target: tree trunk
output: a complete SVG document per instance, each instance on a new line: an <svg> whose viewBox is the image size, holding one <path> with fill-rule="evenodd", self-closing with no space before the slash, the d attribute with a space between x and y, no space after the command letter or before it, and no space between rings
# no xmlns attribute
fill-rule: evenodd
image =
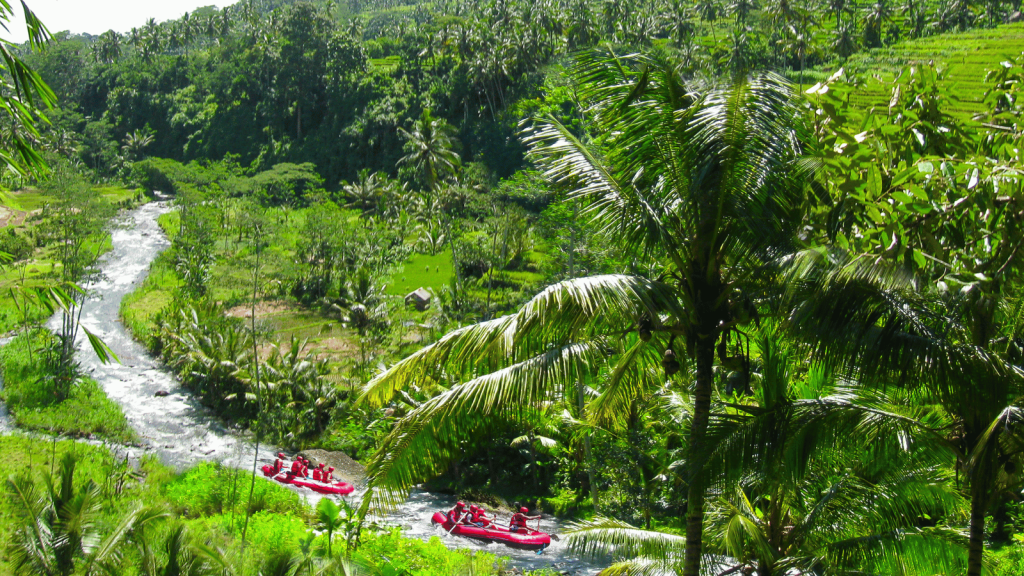
<svg viewBox="0 0 1024 576"><path fill-rule="evenodd" d="M589 486L595 513L599 513L599 500L597 487L595 477L595 472L594 463L591 446L591 439L589 431L584 437L584 455L586 462ZM577 379L577 389L578 417L582 420L584 416L585 404L585 398L582 381Z"/></svg>
<svg viewBox="0 0 1024 576"><path fill-rule="evenodd" d="M702 471L704 446L710 413L711 393L713 388L714 334L699 337L696 344L696 384L694 392L694 403L687 462L689 469L689 484L687 498L686 538L683 576L699 576L701 562L704 495L704 488Z"/></svg>
<svg viewBox="0 0 1024 576"><path fill-rule="evenodd" d="M981 576L983 566L985 519L987 504L986 484L983 480L984 469L977 471L971 481L971 507L970 520L967 576ZM985 466L982 462L978 466Z"/></svg>

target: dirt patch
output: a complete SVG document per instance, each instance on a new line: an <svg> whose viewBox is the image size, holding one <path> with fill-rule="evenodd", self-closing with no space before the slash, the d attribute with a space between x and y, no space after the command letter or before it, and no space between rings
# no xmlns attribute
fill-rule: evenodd
<svg viewBox="0 0 1024 576"><path fill-rule="evenodd" d="M266 302L261 302L256 305L256 317L261 318L291 310L293 307L286 302L282 301L268 301ZM227 311L226 315L230 317L251 318L252 306L248 304L233 307Z"/></svg>
<svg viewBox="0 0 1024 576"><path fill-rule="evenodd" d="M26 219L30 216L37 214L41 212L39 209L34 211L15 211L16 213L12 221L11 220L11 225L16 227L23 225Z"/></svg>
<svg viewBox="0 0 1024 576"><path fill-rule="evenodd" d="M322 462L335 468L333 476L357 486L364 485L366 478L366 474L365 467L351 458L343 452L337 451L327 451L319 449L301 451L299 455L309 459L314 467Z"/></svg>
<svg viewBox="0 0 1024 576"><path fill-rule="evenodd" d="M8 207L0 206L0 228L11 227L17 227L23 225L27 218L32 215L40 212L39 210L31 211L26 211L16 210Z"/></svg>
<svg viewBox="0 0 1024 576"><path fill-rule="evenodd" d="M359 350L358 343L349 338L334 336L319 340L315 345L318 351L322 351L326 353L350 353ZM341 354L346 357L349 354Z"/></svg>

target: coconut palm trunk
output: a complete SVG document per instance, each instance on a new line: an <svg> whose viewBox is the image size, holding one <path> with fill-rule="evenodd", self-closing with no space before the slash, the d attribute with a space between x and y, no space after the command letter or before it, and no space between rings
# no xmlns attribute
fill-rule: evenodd
<svg viewBox="0 0 1024 576"><path fill-rule="evenodd" d="M967 576L982 576L983 563L985 532L985 518L988 505L988 495L987 484L980 474L976 474L972 479L970 492L971 502L968 553L968 567Z"/></svg>
<svg viewBox="0 0 1024 576"><path fill-rule="evenodd" d="M713 386L714 343L708 338L702 338L698 343L695 353L696 367L696 381L694 391L694 404L690 432L690 443L688 451L689 483L687 492L686 539L684 566L684 575L699 575L702 551L705 487L701 470L709 420L711 411L711 394Z"/></svg>

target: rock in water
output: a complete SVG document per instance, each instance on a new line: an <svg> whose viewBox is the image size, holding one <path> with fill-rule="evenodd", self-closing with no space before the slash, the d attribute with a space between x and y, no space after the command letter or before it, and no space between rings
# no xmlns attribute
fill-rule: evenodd
<svg viewBox="0 0 1024 576"><path fill-rule="evenodd" d="M335 478L359 486L365 483L366 476L365 467L342 451L329 451L318 449L301 451L299 455L308 459L314 467L323 462L326 466L335 468L333 474Z"/></svg>
<svg viewBox="0 0 1024 576"><path fill-rule="evenodd" d="M165 397L169 395L169 392L165 390L159 390L154 393L154 396L159 397Z"/></svg>

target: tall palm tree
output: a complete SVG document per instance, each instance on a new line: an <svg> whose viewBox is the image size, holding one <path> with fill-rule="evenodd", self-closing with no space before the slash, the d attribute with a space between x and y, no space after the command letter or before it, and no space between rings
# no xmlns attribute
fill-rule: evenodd
<svg viewBox="0 0 1024 576"><path fill-rule="evenodd" d="M694 7L694 10L700 20L706 24L712 33L714 43L717 44L717 38L714 26L719 18L721 10L719 4L714 0L697 0Z"/></svg>
<svg viewBox="0 0 1024 576"><path fill-rule="evenodd" d="M747 19L751 12L758 9L760 4L755 0L732 0L728 5L728 10L734 14L736 19L737 28L745 27Z"/></svg>
<svg viewBox="0 0 1024 576"><path fill-rule="evenodd" d="M456 173L461 164L460 158L455 150L458 142L454 137L452 127L442 118L433 118L429 109L424 109L419 119L414 122L411 132L399 127L400 134L406 139L405 149L408 154L401 159L399 163L410 163L422 172L428 188L431 192L435 192L444 178Z"/></svg>
<svg viewBox="0 0 1024 576"><path fill-rule="evenodd" d="M578 382L593 382L602 366L613 374L602 395L607 403L625 390L652 386L680 372L680 359L694 360L694 390L687 459L687 524L684 575L697 576L701 561L705 487L700 473L706 453L716 349L737 328L757 316L748 294L758 277L752 272L790 247L799 214L798 153L790 86L774 74L742 78L729 85L684 85L675 71L677 64L659 53L630 60L592 55L582 58L575 73L594 112L594 125L604 133L605 150L600 155L552 118L544 120L529 138L532 159L585 206L584 214L618 241L623 250L655 262L657 280L631 274L578 278L549 287L512 315L457 330L391 368L365 386L360 402L377 405L388 402L398 390L419 381L443 376L464 382L418 407L396 425L369 466L370 487L362 506L396 503L417 479L439 474L460 449L460 441L490 416L521 419L533 405L554 395L572 398ZM733 365L736 359L720 354L721 363ZM463 417L470 406L475 413L472 420Z"/></svg>

